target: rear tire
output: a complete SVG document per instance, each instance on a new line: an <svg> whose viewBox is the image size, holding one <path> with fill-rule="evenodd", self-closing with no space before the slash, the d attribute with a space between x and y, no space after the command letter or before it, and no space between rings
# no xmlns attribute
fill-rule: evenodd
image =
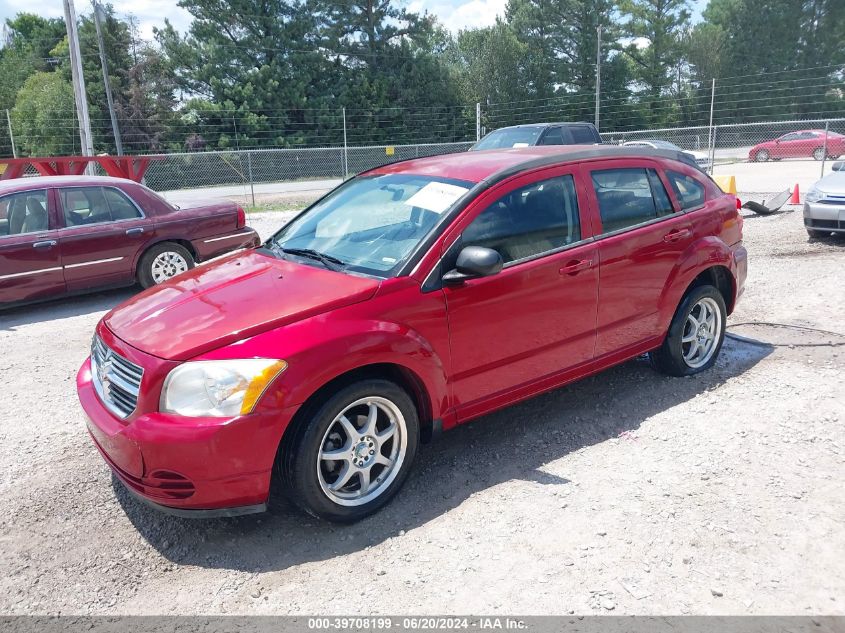
<svg viewBox="0 0 845 633"><path fill-rule="evenodd" d="M816 148L813 152L812 157L813 155L814 160L818 161L822 161L825 157L825 153L823 148L819 147L821 148Z"/></svg>
<svg viewBox="0 0 845 633"><path fill-rule="evenodd" d="M666 337L660 348L649 353L653 367L662 373L673 376L688 376L707 370L715 364L724 340L726 317L726 309L724 300L718 289L709 284L694 288L685 295L677 309L671 323Z"/></svg>
<svg viewBox="0 0 845 633"><path fill-rule="evenodd" d="M294 433L280 451L276 466L284 491L299 508L317 517L336 522L349 523L359 520L377 511L396 494L409 474L419 444L419 424L417 411L410 396L395 383L382 379L369 379L347 385L326 399L311 406L288 432Z"/></svg>
<svg viewBox="0 0 845 633"><path fill-rule="evenodd" d="M145 288L156 285L195 267L195 262L190 252L182 246L173 242L162 242L153 246L146 251L139 262L137 273L138 282Z"/></svg>

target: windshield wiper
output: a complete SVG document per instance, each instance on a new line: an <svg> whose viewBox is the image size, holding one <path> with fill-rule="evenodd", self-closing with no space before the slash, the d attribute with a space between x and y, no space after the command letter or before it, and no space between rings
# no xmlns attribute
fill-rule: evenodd
<svg viewBox="0 0 845 633"><path fill-rule="evenodd" d="M334 271L338 271L345 267L346 263L335 257L312 249L290 248L284 248L278 245L277 248L281 253L309 258L319 261L327 268Z"/></svg>

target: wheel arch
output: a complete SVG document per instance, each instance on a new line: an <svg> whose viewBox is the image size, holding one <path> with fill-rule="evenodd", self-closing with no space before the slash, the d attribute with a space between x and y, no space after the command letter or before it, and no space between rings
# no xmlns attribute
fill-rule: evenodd
<svg viewBox="0 0 845 633"><path fill-rule="evenodd" d="M661 299L660 312L661 331L667 330L675 311L682 300L693 288L706 284L714 285L720 292L725 302L727 314L731 314L735 305L737 291L735 273L735 264L729 247L717 237L711 236L693 242L679 260L665 284Z"/></svg>
<svg viewBox="0 0 845 633"><path fill-rule="evenodd" d="M408 393L414 403L418 413L422 441L430 441L433 423L431 398L423 380L416 372L406 366L391 362L376 362L371 364L363 365L346 371L329 380L316 389L299 407L291 423L291 428L295 425L313 409L315 404L324 400L326 395L359 381L379 378L388 380L396 384ZM284 436L289 435L288 429Z"/></svg>

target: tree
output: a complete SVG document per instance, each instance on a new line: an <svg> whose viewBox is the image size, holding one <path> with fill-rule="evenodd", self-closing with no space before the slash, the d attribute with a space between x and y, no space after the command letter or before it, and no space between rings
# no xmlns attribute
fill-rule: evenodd
<svg viewBox="0 0 845 633"><path fill-rule="evenodd" d="M620 10L628 20L624 25L624 33L633 40L625 49L626 54L631 60L634 77L644 89L646 98L644 102L646 118L653 123L667 123L673 116L673 104L660 98L666 96L682 54L680 39L684 28L689 24L688 0L624 0L620 4Z"/></svg>
<svg viewBox="0 0 845 633"><path fill-rule="evenodd" d="M519 41L511 27L499 18L494 25L486 28L461 30L455 38L447 54L455 70L455 76L459 86L459 97L462 102L471 104L479 102L485 104L510 103L529 98L525 87L524 76L527 59L526 45Z"/></svg>
<svg viewBox="0 0 845 633"><path fill-rule="evenodd" d="M59 73L37 72L28 78L18 93L16 103L11 112L12 124L20 154L34 156L47 156L69 154L74 154L78 145L77 131L71 123L75 120L75 109L72 85Z"/></svg>
<svg viewBox="0 0 845 633"><path fill-rule="evenodd" d="M241 132L246 143L276 142L287 145L305 121L304 108L323 105L321 98L330 91L331 79L324 56L319 52L313 19L302 3L279 0L180 0L179 4L195 18L186 37L180 36L166 20L164 28L156 31L156 36L175 72L177 85L188 93L227 107L227 118L244 118ZM220 135L208 128L201 133L210 146L217 145Z"/></svg>

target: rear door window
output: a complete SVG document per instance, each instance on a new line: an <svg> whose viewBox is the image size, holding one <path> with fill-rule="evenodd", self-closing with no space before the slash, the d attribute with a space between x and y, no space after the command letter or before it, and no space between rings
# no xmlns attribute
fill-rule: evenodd
<svg viewBox="0 0 845 633"><path fill-rule="evenodd" d="M643 168L619 168L621 169L598 170L591 173L604 233L620 230L654 220L673 212L670 200L654 169Z"/></svg>
<svg viewBox="0 0 845 633"><path fill-rule="evenodd" d="M579 125L574 126L570 126L569 130L570 130L574 144L595 144L597 140L591 128L587 126Z"/></svg>
<svg viewBox="0 0 845 633"><path fill-rule="evenodd" d="M65 219L65 226L69 227L107 222L113 221L109 205L100 187L73 187L59 190Z"/></svg>
<svg viewBox="0 0 845 633"><path fill-rule="evenodd" d="M136 206L129 200L127 196L117 189L104 188L103 191L109 206L111 214L113 220L123 220L140 218L142 215Z"/></svg>
<svg viewBox="0 0 845 633"><path fill-rule="evenodd" d="M540 145L562 145L567 144L564 138L562 127L552 127L543 136Z"/></svg>

